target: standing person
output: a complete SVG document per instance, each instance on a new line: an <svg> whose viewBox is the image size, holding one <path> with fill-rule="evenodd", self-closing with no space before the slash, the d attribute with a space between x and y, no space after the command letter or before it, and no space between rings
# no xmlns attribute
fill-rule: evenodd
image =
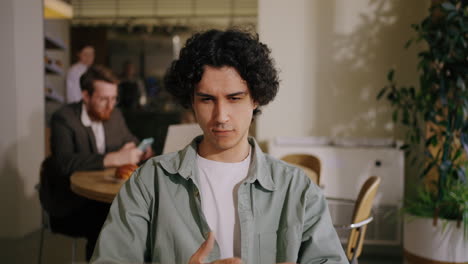
<svg viewBox="0 0 468 264"><path fill-rule="evenodd" d="M77 54L78 60L75 64L72 65L67 74L66 85L66 98L67 103L71 103L78 102L82 99L80 84L80 78L85 71L93 64L95 57L95 50L93 46L87 44L80 46Z"/></svg>
<svg viewBox="0 0 468 264"><path fill-rule="evenodd" d="M70 177L73 172L85 170L96 170L128 164L136 164L151 155L153 151L147 150L145 154L135 146L139 140L129 132L121 113L115 106L117 97L117 79L108 69L101 66L92 66L81 76L81 82L83 101L66 105L53 114L51 122L51 156L44 161L41 179L41 188L40 195L42 204L50 216L51 227L55 232L67 234L73 236L83 236L87 238L86 255L88 261L92 254L95 243L108 212L110 204L95 201L84 198L73 193L70 188Z"/></svg>
<svg viewBox="0 0 468 264"><path fill-rule="evenodd" d="M202 263L266 263L270 264L284 262L341 264L348 263L337 235L333 227L324 195L302 170L263 153L254 139L248 136L249 127L255 115L260 114L260 108L274 99L279 85L277 74L268 47L258 41L258 36L235 30L222 31L212 30L191 36L181 51L179 59L173 62L165 78L166 89L176 97L182 105L192 109L203 134L182 150L154 158L139 168L122 188L113 203L97 244L92 263Z"/></svg>
<svg viewBox="0 0 468 264"><path fill-rule="evenodd" d="M136 67L134 63L129 60L124 62L122 72L120 76L119 93L120 98L119 103L119 107L127 109L135 109L145 105L147 101L146 91L142 80L138 77Z"/></svg>

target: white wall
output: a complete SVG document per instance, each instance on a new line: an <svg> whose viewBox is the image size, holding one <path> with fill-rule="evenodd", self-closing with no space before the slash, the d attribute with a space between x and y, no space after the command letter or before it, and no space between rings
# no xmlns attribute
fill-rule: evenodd
<svg viewBox="0 0 468 264"><path fill-rule="evenodd" d="M258 29L261 40L269 46L280 70L281 85L276 100L264 109L257 122L257 138L262 141L278 136L321 136L344 137L392 137L397 134L391 122L391 112L386 101L376 101L377 92L386 84L386 75L391 66L397 69L396 77L403 83L416 85L418 78L416 74L416 47L404 50L404 43L413 35L410 25L419 22L427 12L429 1L423 0L408 1L340 0L315 1L311 0L259 0L258 15Z"/></svg>
<svg viewBox="0 0 468 264"><path fill-rule="evenodd" d="M34 188L38 181L40 163L44 157L44 107L43 84L44 67L43 62L43 44L42 1L16 0L2 0L0 4L0 31L2 36L0 40L0 78L1 82L0 111L1 134L0 141L0 202L0 209L2 213L0 229L0 238L14 238L23 236L40 227L40 210L37 194Z"/></svg>

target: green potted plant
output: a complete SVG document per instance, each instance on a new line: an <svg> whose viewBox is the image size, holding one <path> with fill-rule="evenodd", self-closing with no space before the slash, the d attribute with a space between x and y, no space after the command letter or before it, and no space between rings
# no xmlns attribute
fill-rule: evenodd
<svg viewBox="0 0 468 264"><path fill-rule="evenodd" d="M419 87L396 85L394 70L390 70L387 76L388 84L377 94L377 99L386 98L393 108L393 120L407 127L406 142L402 148L407 151L410 164L420 169L419 185L415 194L405 200L404 210L409 221L405 221L404 236L405 255L414 263L427 263L429 259L444 263L468 263L468 187L467 182L468 154L468 0L447 0L437 1L433 0L428 15L421 23L412 25L417 36L406 43L407 48L415 42L424 42L425 47L418 55Z"/></svg>

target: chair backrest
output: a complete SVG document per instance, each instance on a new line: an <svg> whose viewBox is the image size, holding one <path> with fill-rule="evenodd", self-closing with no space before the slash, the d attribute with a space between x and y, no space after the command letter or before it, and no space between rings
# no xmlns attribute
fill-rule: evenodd
<svg viewBox="0 0 468 264"><path fill-rule="evenodd" d="M51 129L50 127L46 127L45 130L45 157L47 157L51 155L51 148L50 141L51 133Z"/></svg>
<svg viewBox="0 0 468 264"><path fill-rule="evenodd" d="M381 179L376 176L370 176L362 186L355 204L352 220L352 224L360 222L369 218L371 214L372 205L378 189ZM347 257L351 260L353 257L357 258L361 253L367 225L357 228L351 230L348 242L346 253Z"/></svg>
<svg viewBox="0 0 468 264"><path fill-rule="evenodd" d="M203 132L198 124L194 123L189 124L175 124L169 125L167 131L167 135L165 141L163 150L163 154L177 151L184 148L188 144L192 141L194 137L203 134Z"/></svg>
<svg viewBox="0 0 468 264"><path fill-rule="evenodd" d="M310 178L319 186L320 180L321 161L315 156L308 154L290 154L285 156L284 156L280 159L282 160L297 166L303 169Z"/></svg>

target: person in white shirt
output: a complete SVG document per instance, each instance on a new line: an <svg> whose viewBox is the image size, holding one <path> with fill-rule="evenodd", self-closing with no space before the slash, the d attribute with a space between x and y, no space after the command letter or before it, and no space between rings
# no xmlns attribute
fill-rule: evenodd
<svg viewBox="0 0 468 264"><path fill-rule="evenodd" d="M279 86L278 74L268 46L260 42L256 33L232 29L224 31L214 29L194 34L188 39L180 54L167 71L164 80L164 87L184 108L192 110L203 135L197 137L184 149L153 158L141 166L124 185L114 200L96 246L91 264L130 263L193 264L256 264L292 263L323 264L349 264L333 226L324 195L319 188L301 169L271 157L261 150L253 137L249 137L249 130L255 116L276 96Z"/></svg>
<svg viewBox="0 0 468 264"><path fill-rule="evenodd" d="M78 62L72 65L67 74L66 87L66 99L67 103L79 102L82 98L82 92L80 86L80 78L83 74L87 70L89 66L93 64L95 56L95 50L93 46L87 44L82 46L81 46L77 54Z"/></svg>

